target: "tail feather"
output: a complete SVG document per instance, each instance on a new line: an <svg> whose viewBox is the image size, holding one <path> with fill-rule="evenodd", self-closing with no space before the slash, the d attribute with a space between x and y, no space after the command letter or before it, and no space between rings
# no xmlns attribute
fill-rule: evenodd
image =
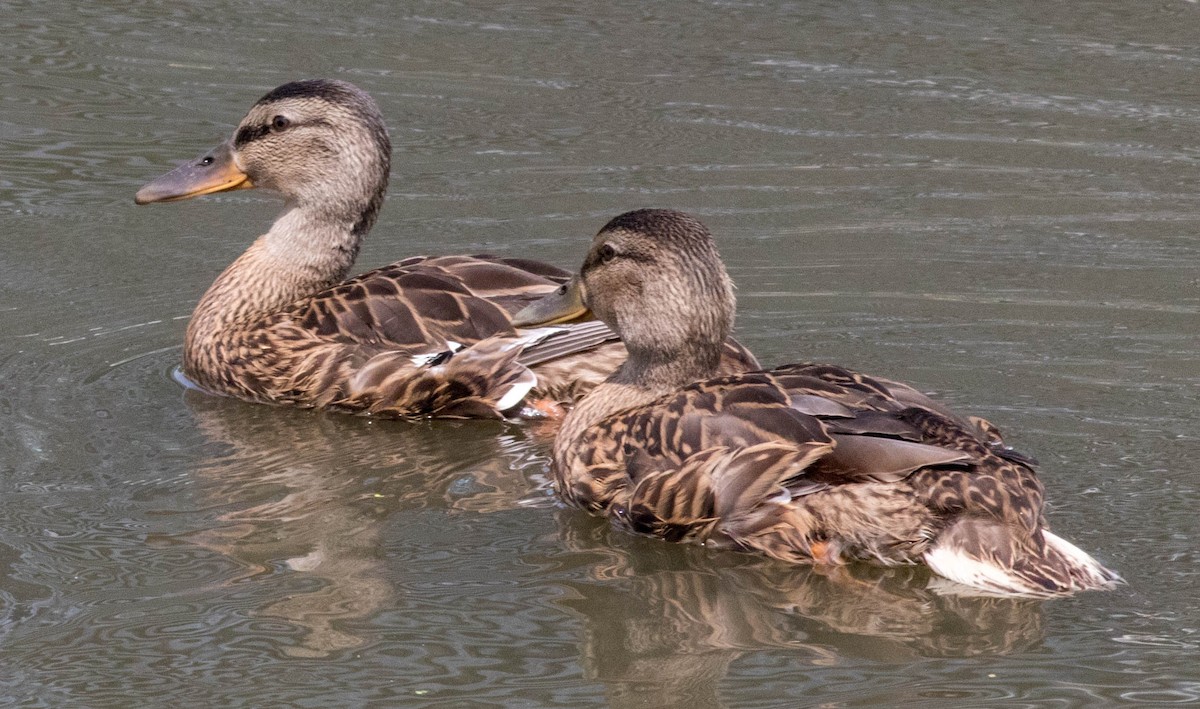
<svg viewBox="0 0 1200 709"><path fill-rule="evenodd" d="M525 339L494 337L480 342L455 354L446 362L423 370L422 376L436 382L427 405L440 416L492 417L499 418L504 412L517 406L537 383L536 375L517 361Z"/></svg>
<svg viewBox="0 0 1200 709"><path fill-rule="evenodd" d="M1048 550L1053 550L1053 554L1061 555L1062 565L1070 570L1073 580L1080 590L1110 587L1124 581L1118 573L1102 565L1081 549L1070 542L1044 529L1043 534Z"/></svg>
<svg viewBox="0 0 1200 709"><path fill-rule="evenodd" d="M934 572L948 579L986 594L1049 597L1067 595L1080 591L1109 588L1120 582L1120 577L1074 545L1047 531L1042 531L1042 544L1027 538L1022 531L1013 529L995 520L965 518L956 521L939 535L924 556L924 560Z"/></svg>
<svg viewBox="0 0 1200 709"><path fill-rule="evenodd" d="M516 360L528 338L492 337L465 348L452 342L442 351L416 357L388 351L372 358L350 379L348 396L335 404L380 415L410 418L430 416L446 417L501 418L505 412L517 406L537 383L537 375Z"/></svg>

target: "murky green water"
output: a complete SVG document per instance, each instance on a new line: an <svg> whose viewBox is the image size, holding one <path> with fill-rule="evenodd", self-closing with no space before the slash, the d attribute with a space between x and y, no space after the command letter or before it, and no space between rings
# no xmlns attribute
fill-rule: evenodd
<svg viewBox="0 0 1200 709"><path fill-rule="evenodd" d="M1075 4L825 2L411 3L203 2L6 4L0 34L0 690L5 705L42 706L673 706L1082 706L1200 701L1200 521L1200 197L1199 5L1177 0ZM212 278L269 224L280 203L265 192L241 192L175 205L134 208L135 188L226 135L252 101L280 82L317 75L351 79L376 95L397 145L390 201L359 262L364 269L412 254L492 251L575 265L588 239L609 216L644 205L695 211L713 228L740 289L740 335L766 362L823 359L911 382L1000 425L1015 445L1041 458L1055 529L1124 573L1127 587L1050 603L934 597L916 570L815 573L739 556L633 539L552 504L543 491L547 444L528 428L487 423L400 424L267 408L187 394L170 379L189 311Z"/></svg>

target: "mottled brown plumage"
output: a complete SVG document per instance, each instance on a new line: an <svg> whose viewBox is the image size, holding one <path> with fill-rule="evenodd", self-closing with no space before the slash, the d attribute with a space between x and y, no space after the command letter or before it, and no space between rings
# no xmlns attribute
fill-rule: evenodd
<svg viewBox="0 0 1200 709"><path fill-rule="evenodd" d="M288 83L267 94L253 106L228 142L141 188L137 203L172 201L215 192L261 185L280 192L288 204L273 226L216 279L197 307L188 327L184 351L184 373L201 389L253 401L401 417L496 417L520 403L523 394L570 403L608 375L625 357L625 349L608 330L597 324L573 324L532 332L517 330L510 314L561 285L569 274L552 266L531 260L482 256L416 257L345 280L383 202L390 168L390 143L382 117L372 97L351 84L326 79ZM726 365L730 372L757 366L751 355L735 343L728 343Z"/></svg>
<svg viewBox="0 0 1200 709"><path fill-rule="evenodd" d="M962 418L910 387L830 365L792 364L769 370L714 377L721 344L733 324L733 289L706 227L688 215L665 210L642 210L619 216L599 232L577 279L577 292L591 311L620 334L630 353L628 360L569 414L554 445L553 473L559 495L572 505L612 518L618 525L636 533L757 552L789 562L835 564L858 560L887 565L925 563L941 575L985 593L1049 596L1111 585L1116 575L1049 531L1043 516L1043 491L1030 459L1006 448L994 426L981 419ZM546 313L546 301L532 308Z"/></svg>

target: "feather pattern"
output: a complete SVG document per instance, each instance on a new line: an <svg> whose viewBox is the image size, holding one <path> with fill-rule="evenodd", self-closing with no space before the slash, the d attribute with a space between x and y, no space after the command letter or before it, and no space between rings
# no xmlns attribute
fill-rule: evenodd
<svg viewBox="0 0 1200 709"><path fill-rule="evenodd" d="M299 301L295 305L221 330L218 337L190 333L184 361L188 375L205 389L258 401L395 417L497 417L510 406L498 406L517 380L527 381L534 396L570 401L598 382L624 358L624 350L607 329L600 331L592 324L560 326L551 333L528 339L510 324L510 311L557 287L557 282L489 256L414 257L370 272ZM543 347L566 339L545 362L561 362L555 376L543 376L537 365L528 366L518 361L522 346ZM585 352L594 366L572 379L572 358ZM586 338L573 336L575 328L585 330Z"/></svg>
<svg viewBox="0 0 1200 709"><path fill-rule="evenodd" d="M570 412L555 443L552 471L559 495L570 504L610 518L623 529L672 541L720 545L796 563L840 564L858 560L884 565L925 563L935 572L983 593L1045 597L1112 585L1119 578L1082 551L1050 533L1043 515L1043 490L1030 459L1007 448L995 427L983 419L962 417L909 386L832 365L804 363L719 376L712 363L732 324L733 291L706 228L689 216L665 210L642 210L617 217L599 233L578 277L589 307L622 334L630 359Z"/></svg>

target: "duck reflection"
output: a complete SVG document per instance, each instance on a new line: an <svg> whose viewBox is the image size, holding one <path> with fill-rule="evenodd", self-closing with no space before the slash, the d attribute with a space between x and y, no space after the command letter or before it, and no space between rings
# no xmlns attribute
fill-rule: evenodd
<svg viewBox="0 0 1200 709"><path fill-rule="evenodd" d="M929 571L919 567L883 568L863 565L826 568L788 565L759 557L631 537L579 512L560 511L561 538L571 551L584 555L583 579L563 584L571 590L559 603L583 622L582 656L590 678L606 683L613 706L721 706L719 687L734 660L763 648L793 648L800 664L835 665L854 657L875 662L907 662L920 657L961 657L1025 651L1038 645L1044 635L1041 602L1035 600L954 595L931 589Z"/></svg>
<svg viewBox="0 0 1200 709"><path fill-rule="evenodd" d="M519 471L534 452L517 429L487 422L410 424L248 406L233 401L189 393L187 401L199 429L216 450L197 469L203 505L216 509L214 526L185 534L185 541L224 554L246 570L229 582L285 572L292 577L279 583L278 597L256 611L256 615L283 619L305 629L300 643L282 649L291 656L320 657L361 645L365 640L346 628L387 606L395 595L386 573L381 535L388 516L398 509L431 508L479 512L513 508L530 484Z"/></svg>
<svg viewBox="0 0 1200 709"><path fill-rule="evenodd" d="M604 521L559 508L557 530L545 585L568 589L556 603L584 625L579 660L588 675L607 684L613 705L669 705L720 706L719 686L734 660L763 649L793 649L800 663L833 665L851 658L903 663L917 657L998 654L1034 648L1043 637L1041 607L1037 601L944 595L930 588L930 576L920 568L841 567L826 569L786 565L753 556L638 538L612 531ZM488 422L409 424L265 408L189 394L188 405L212 452L198 463L197 494L213 523L184 535L185 541L221 553L245 569L226 583L274 576L255 615L282 619L304 630L300 639L282 651L300 657L322 657L363 645L355 625L398 602L385 556L387 520L399 510L435 509L476 514L510 510L522 504L552 504L547 496L534 493L529 470L544 470L548 432Z"/></svg>

